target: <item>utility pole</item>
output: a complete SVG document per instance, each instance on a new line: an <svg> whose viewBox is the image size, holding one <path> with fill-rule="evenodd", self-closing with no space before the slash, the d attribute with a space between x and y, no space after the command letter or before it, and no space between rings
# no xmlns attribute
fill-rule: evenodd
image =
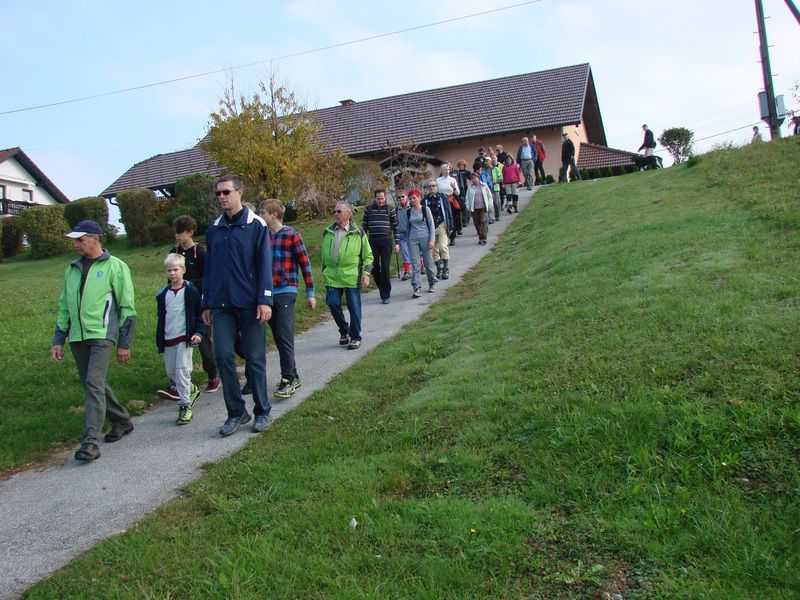
<svg viewBox="0 0 800 600"><path fill-rule="evenodd" d="M787 6L794 16L798 22L799 25L800 23L800 10L796 9L798 8L794 6L794 4L792 0L785 0L785 2Z"/></svg>
<svg viewBox="0 0 800 600"><path fill-rule="evenodd" d="M769 56L762 0L755 0L755 5L758 23L758 31L759 35L761 63L769 117L769 125L772 139L780 138L781 136L777 113Z"/></svg>

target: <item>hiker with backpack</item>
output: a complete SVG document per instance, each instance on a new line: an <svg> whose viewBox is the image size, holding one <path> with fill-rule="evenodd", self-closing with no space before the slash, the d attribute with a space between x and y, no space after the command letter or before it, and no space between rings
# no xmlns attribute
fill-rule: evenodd
<svg viewBox="0 0 800 600"><path fill-rule="evenodd" d="M429 208L421 205L421 192L417 189L412 189L408 194L410 206L398 212L398 228L401 234L407 239L411 258L412 275L411 279L412 289L412 298L419 298L421 294L421 278L420 261L423 261L429 287L427 292L432 293L438 280L434 273L432 251L435 244L435 231L433 214Z"/></svg>

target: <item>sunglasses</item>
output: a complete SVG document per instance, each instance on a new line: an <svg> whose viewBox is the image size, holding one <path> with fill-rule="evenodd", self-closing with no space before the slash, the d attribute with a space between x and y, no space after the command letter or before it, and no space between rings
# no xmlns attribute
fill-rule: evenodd
<svg viewBox="0 0 800 600"><path fill-rule="evenodd" d="M337 209L333 211L336 214L345 213L349 211Z"/></svg>
<svg viewBox="0 0 800 600"><path fill-rule="evenodd" d="M234 190L224 189L226 190L219 190L215 191L215 195L218 196L229 196Z"/></svg>

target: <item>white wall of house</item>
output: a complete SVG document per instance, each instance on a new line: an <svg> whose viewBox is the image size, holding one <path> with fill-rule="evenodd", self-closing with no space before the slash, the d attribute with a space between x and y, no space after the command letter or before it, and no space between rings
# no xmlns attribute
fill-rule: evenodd
<svg viewBox="0 0 800 600"><path fill-rule="evenodd" d="M24 202L28 200L28 196L23 190L32 190L32 199L35 204L46 205L58 204L56 200L42 187L37 185L35 178L24 169L15 158L12 157L0 163L0 186L5 186L5 199L17 202Z"/></svg>

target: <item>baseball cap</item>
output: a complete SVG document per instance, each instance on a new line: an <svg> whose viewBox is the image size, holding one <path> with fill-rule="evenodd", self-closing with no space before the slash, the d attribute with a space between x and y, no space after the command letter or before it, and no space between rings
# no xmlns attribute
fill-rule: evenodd
<svg viewBox="0 0 800 600"><path fill-rule="evenodd" d="M103 232L98 223L91 220L83 220L76 225L73 230L66 234L67 237L74 239L80 238L87 234L102 235Z"/></svg>

